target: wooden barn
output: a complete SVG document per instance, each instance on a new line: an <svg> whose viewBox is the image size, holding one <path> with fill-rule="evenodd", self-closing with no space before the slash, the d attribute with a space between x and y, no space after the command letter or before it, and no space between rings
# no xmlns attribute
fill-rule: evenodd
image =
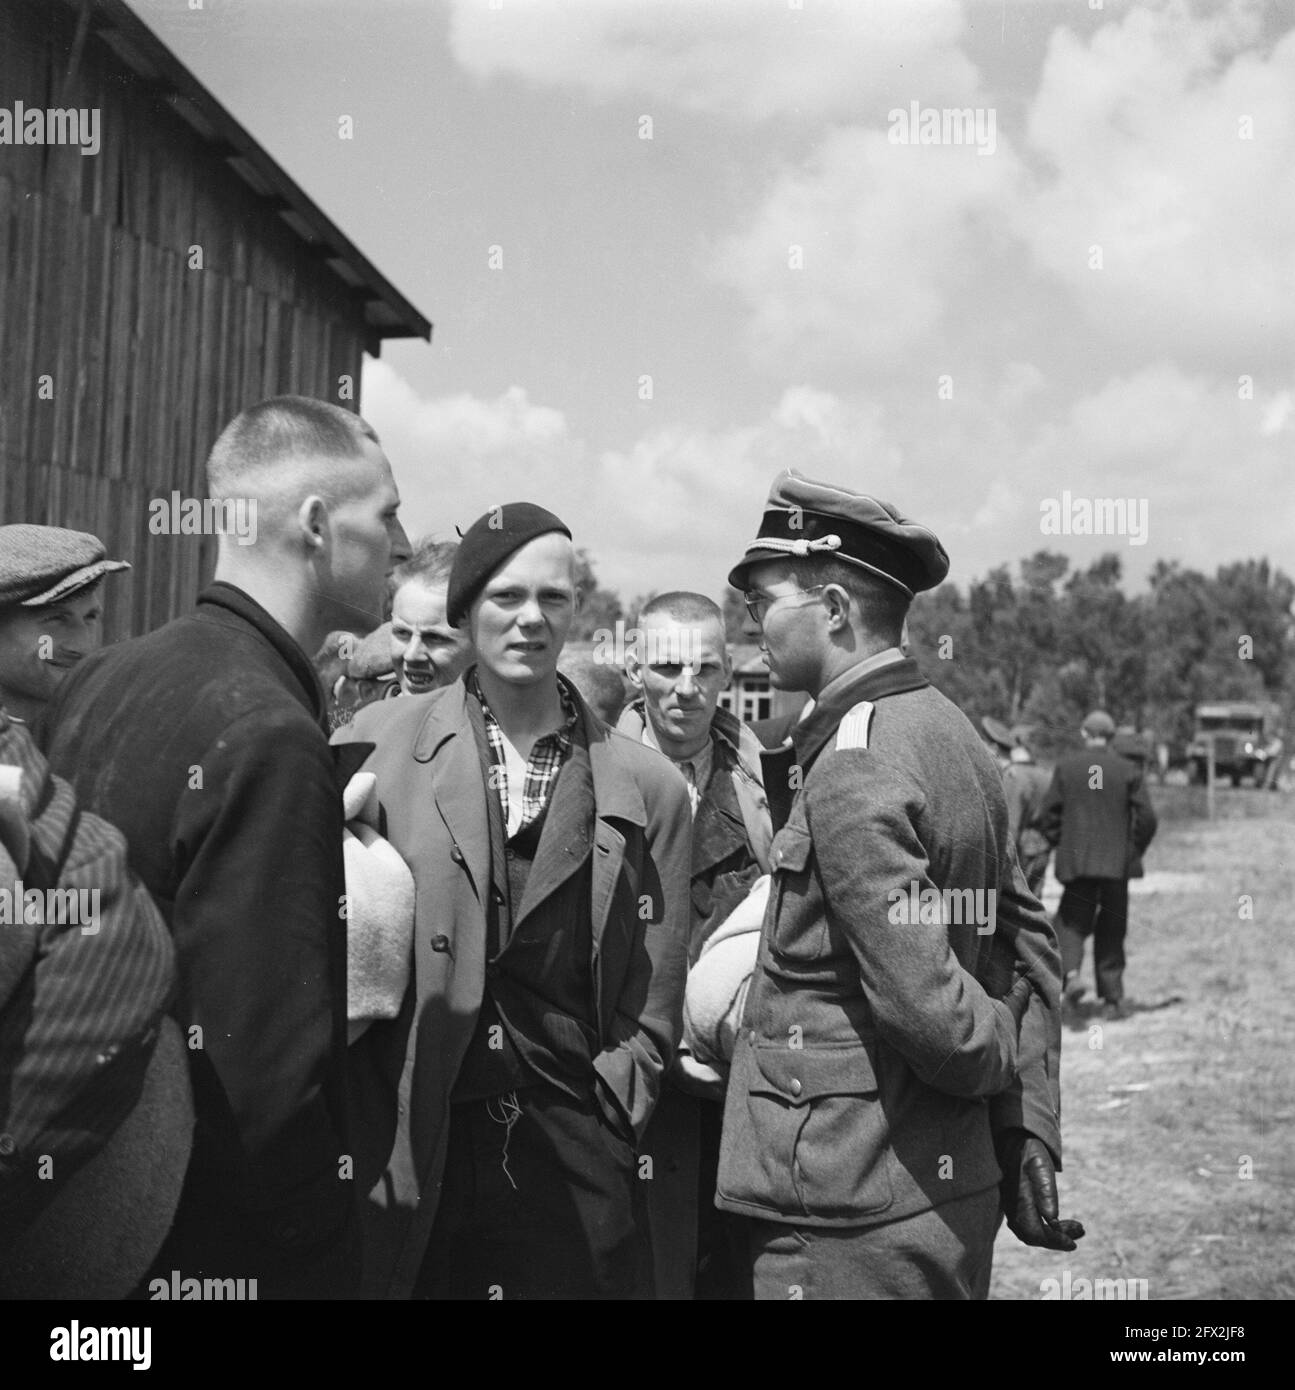
<svg viewBox="0 0 1295 1390"><path fill-rule="evenodd" d="M431 325L369 262L122 0L0 0L0 523L24 521L91 530L134 569L105 583L105 641L152 629L190 606L214 567L215 537L149 534L150 499L204 496L203 461L220 428L243 407L277 393L311 394L358 410L362 355L379 353L385 337L430 338Z"/></svg>

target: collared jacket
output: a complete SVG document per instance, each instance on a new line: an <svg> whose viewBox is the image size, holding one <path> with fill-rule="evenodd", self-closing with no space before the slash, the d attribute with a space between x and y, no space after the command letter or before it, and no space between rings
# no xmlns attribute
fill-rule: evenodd
<svg viewBox="0 0 1295 1390"><path fill-rule="evenodd" d="M488 902L498 876L491 860L486 784L467 706L470 696L463 677L445 689L368 706L333 739L374 746L364 768L376 773L381 831L410 866L416 884L412 981L397 1019L375 1023L352 1049L356 1125L361 1141L358 1176L371 1193L365 1213L365 1292L374 1297L408 1297L423 1261L443 1178L452 1089L476 1024L485 982ZM569 683L588 750L593 796L586 818L563 826L548 823L513 927L543 919L547 897L569 875L591 858L591 965L600 1048L594 1062L597 1101L611 1126L628 1127L641 1139L680 1035L687 951L690 814L686 785L665 759L604 726Z"/></svg>
<svg viewBox="0 0 1295 1390"><path fill-rule="evenodd" d="M1049 842L1056 846L1055 873L1062 884L1081 878L1125 879L1143 876L1142 858L1155 833L1158 823L1139 767L1109 747L1096 746L1068 753L1058 760L1043 804L1041 827Z"/></svg>
<svg viewBox="0 0 1295 1390"><path fill-rule="evenodd" d="M1009 835L1000 771L967 719L905 660L836 680L795 734L794 801L773 842L773 882L755 971L729 1078L717 1196L721 1208L791 1224L856 1227L900 1219L993 1187L1001 1179L992 1142L995 1130L1020 1128L1039 1136L1059 1162L1059 962L1052 928L1025 884Z"/></svg>
<svg viewBox="0 0 1295 1390"><path fill-rule="evenodd" d="M196 1118L193 1151L174 1227L153 1268L161 1274L257 1278L261 1297L344 1297L359 1291L358 1203L345 1173L351 1151L346 1122L346 956L341 788L324 729L323 694L307 654L259 604L233 585L217 582L201 593L197 609L150 634L103 650L78 664L56 695L48 724L50 768L72 783L82 804L119 827L128 841L129 861L156 901L175 941L180 988L172 1011L188 1045Z"/></svg>

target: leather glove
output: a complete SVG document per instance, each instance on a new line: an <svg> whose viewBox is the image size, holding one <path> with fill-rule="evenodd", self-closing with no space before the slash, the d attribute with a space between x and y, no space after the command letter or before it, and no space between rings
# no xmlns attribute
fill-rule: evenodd
<svg viewBox="0 0 1295 1390"><path fill-rule="evenodd" d="M1011 1130L999 1137L998 1159L1004 1175L1000 1187L1002 1205L1009 1228L1018 1239L1028 1245L1072 1252L1086 1231L1079 1221L1058 1219L1059 1204L1054 1166L1050 1153L1041 1140L1021 1130Z"/></svg>

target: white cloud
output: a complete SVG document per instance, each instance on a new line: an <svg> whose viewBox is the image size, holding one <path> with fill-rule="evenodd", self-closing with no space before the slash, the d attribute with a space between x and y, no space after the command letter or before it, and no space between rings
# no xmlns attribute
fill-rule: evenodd
<svg viewBox="0 0 1295 1390"><path fill-rule="evenodd" d="M868 364L892 363L939 324L951 289L967 279L968 267L1000 240L1000 208L1011 199L1021 168L1000 134L996 154L984 159L969 145L903 145L890 143L885 129L848 128L832 131L805 165L785 169L748 229L720 243L710 261L714 277L737 288L751 309L750 346L758 362L799 371L825 370L856 359Z"/></svg>
<svg viewBox="0 0 1295 1390"><path fill-rule="evenodd" d="M515 75L546 86L581 88L599 98L641 98L648 113L661 105L746 120L834 115L856 118L861 108L912 98L953 101L967 96L975 86L975 70L957 47L965 23L957 0L808 0L802 9L778 0L511 0L494 10L479 0L455 0L449 34L456 61L475 76Z"/></svg>
<svg viewBox="0 0 1295 1390"><path fill-rule="evenodd" d="M1055 30L1028 123L1029 145L1047 166L1033 190L1016 205L1016 224L1039 265L1066 284L1081 310L1117 337L1164 341L1167 334L1182 348L1212 350L1261 341L1281 323L1291 327L1295 267L1295 33L1288 33L1266 54L1257 46L1261 27L1255 5L1235 5L1211 15L1194 15L1182 4L1156 10L1137 8L1099 29L1086 44L1065 27ZM1089 267L1089 247L1101 246L1102 269Z"/></svg>

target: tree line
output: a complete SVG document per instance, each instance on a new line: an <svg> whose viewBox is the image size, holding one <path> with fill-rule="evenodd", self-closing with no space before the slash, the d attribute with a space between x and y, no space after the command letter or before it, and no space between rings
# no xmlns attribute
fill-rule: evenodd
<svg viewBox="0 0 1295 1390"><path fill-rule="evenodd" d="M1157 561L1144 590L1129 597L1122 587L1121 557L1113 551L1073 573L1068 556L1044 549L1018 563L1016 575L1006 563L962 588L948 582L915 600L909 619L910 648L933 684L974 718L989 714L1012 726L1030 726L1035 750L1046 756L1076 743L1079 723L1092 708L1105 708L1120 725L1133 727L1178 750L1191 738L1197 703L1233 700L1273 701L1285 710L1288 729L1295 733L1295 581L1263 559L1221 565L1212 576L1174 561ZM589 554L579 551L584 606L571 635L588 638L622 618L630 627L650 595L637 596L627 607L614 592L599 586ZM722 603L730 643L746 642L742 596L729 588Z"/></svg>

